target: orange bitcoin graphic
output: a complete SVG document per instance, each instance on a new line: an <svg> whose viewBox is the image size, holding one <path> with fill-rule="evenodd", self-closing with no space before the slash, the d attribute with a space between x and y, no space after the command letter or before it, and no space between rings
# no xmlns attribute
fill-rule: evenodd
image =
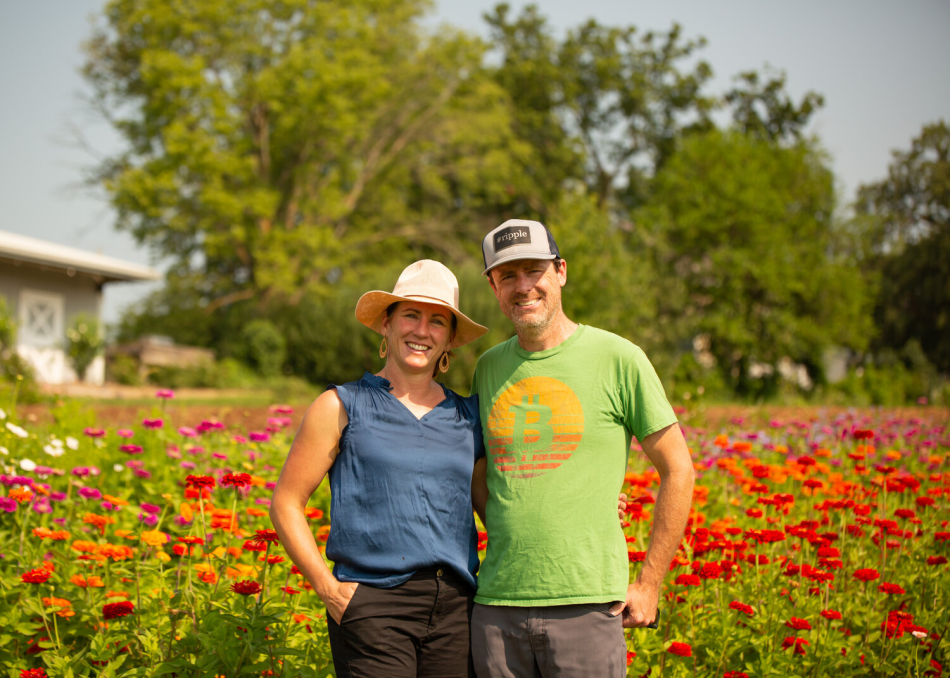
<svg viewBox="0 0 950 678"><path fill-rule="evenodd" d="M509 476L526 478L540 475L557 468L571 457L582 437L584 425L584 416L580 401L571 389L562 382L548 377L529 377L511 386L497 398L489 415L488 425L489 437L487 442L489 459L499 471Z"/></svg>

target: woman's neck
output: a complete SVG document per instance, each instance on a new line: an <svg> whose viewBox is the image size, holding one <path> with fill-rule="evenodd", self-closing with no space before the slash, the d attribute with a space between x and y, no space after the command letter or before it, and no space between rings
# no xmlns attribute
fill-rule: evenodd
<svg viewBox="0 0 950 678"><path fill-rule="evenodd" d="M432 397L433 392L439 387L431 377L431 373L407 373L395 368L394 366L387 362L383 369L377 375L388 380L391 386L391 391L394 396L400 399L406 398L412 401L420 402Z"/></svg>

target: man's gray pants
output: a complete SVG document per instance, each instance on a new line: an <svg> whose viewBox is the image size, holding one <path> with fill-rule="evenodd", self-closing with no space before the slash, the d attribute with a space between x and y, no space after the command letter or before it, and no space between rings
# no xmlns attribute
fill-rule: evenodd
<svg viewBox="0 0 950 678"><path fill-rule="evenodd" d="M518 607L475 604L471 623L472 651L477 678L623 678L626 674L626 646L621 616L608 613L612 603L540 607Z"/></svg>

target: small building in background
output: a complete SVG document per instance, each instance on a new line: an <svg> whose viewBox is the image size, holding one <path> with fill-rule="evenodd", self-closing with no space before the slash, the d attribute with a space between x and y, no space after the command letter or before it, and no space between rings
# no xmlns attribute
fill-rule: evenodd
<svg viewBox="0 0 950 678"><path fill-rule="evenodd" d="M66 356L66 329L77 314L84 313L101 320L102 288L107 283L157 280L162 276L153 268L90 252L0 230L0 296L5 298L9 309L17 320L17 352L33 366L38 382L57 384L76 382L77 378ZM85 382L99 384L104 382L104 357L99 355L87 371Z"/></svg>

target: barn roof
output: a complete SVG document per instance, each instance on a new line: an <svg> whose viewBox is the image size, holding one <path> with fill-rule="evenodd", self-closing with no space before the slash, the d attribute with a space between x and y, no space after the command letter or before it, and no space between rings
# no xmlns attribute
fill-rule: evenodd
<svg viewBox="0 0 950 678"><path fill-rule="evenodd" d="M158 271L150 267L125 261L119 259L5 231L0 231L0 261L23 262L46 267L84 272L101 278L101 282L118 281L134 281L157 280L162 276Z"/></svg>

